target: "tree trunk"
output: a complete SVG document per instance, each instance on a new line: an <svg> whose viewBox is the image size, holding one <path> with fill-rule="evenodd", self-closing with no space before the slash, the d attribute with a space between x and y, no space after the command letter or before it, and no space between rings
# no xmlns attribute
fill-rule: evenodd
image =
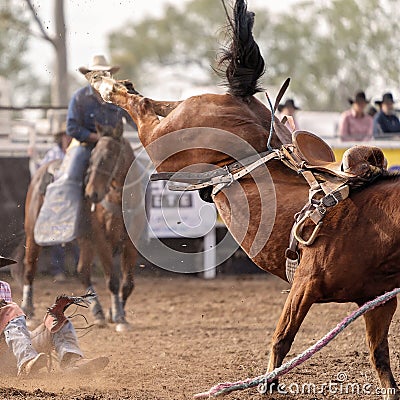
<svg viewBox="0 0 400 400"><path fill-rule="evenodd" d="M56 106L67 106L69 98L68 89L67 57L66 42L66 31L64 13L64 0L54 0L54 9L55 25L56 33L55 31L54 43L56 56L55 65L55 74L52 89L52 103Z"/></svg>

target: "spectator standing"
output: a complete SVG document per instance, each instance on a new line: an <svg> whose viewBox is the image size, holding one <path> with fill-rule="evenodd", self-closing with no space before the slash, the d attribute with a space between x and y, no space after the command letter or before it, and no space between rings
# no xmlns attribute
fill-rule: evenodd
<svg viewBox="0 0 400 400"><path fill-rule="evenodd" d="M286 123L285 124L288 128L291 131L298 130L299 128L296 118L296 113L300 108L295 105L295 101L292 99L287 99L284 104L279 104L278 109L279 113L280 111L281 118L285 117L290 117Z"/></svg>
<svg viewBox="0 0 400 400"><path fill-rule="evenodd" d="M64 158L67 148L72 140L73 139L66 134L66 122L63 122L60 128L53 134L54 138L55 145L47 151L40 163L40 167L41 166L51 161L58 160L58 159L62 160Z"/></svg>
<svg viewBox="0 0 400 400"><path fill-rule="evenodd" d="M394 105L394 101L392 93L388 92L383 95L382 100L376 101L375 100L375 104L379 105L380 110L375 117L374 122L374 133L373 131L375 137L383 137L387 134L393 134L395 133L400 134L400 122L399 118L395 114Z"/></svg>
<svg viewBox="0 0 400 400"><path fill-rule="evenodd" d="M373 119L365 110L369 102L366 97L365 92L359 91L355 93L354 98L348 98L351 108L342 113L340 120L338 134L342 141L367 141L373 138Z"/></svg>

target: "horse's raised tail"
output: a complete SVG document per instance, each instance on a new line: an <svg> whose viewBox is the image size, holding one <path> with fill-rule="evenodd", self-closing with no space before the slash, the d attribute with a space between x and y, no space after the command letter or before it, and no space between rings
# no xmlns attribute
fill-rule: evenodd
<svg viewBox="0 0 400 400"><path fill-rule="evenodd" d="M234 6L232 19L227 12L228 22L228 29L232 39L230 46L223 50L218 65L221 71L224 67L227 81L228 91L231 94L238 97L246 97L251 96L263 89L258 85L258 81L265 71L265 63L258 46L254 39L252 31L254 23L254 13L247 10L247 4L246 0L236 0ZM222 0L224 6L226 11L224 0Z"/></svg>

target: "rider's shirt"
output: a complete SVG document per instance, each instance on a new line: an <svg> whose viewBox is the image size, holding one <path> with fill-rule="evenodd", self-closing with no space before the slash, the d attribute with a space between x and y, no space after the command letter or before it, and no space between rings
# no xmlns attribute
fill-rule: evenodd
<svg viewBox="0 0 400 400"><path fill-rule="evenodd" d="M10 285L6 282L2 281L0 281L0 299L1 299L8 303L12 302L12 298Z"/></svg>
<svg viewBox="0 0 400 400"><path fill-rule="evenodd" d="M67 119L67 134L82 142L86 141L90 134L96 132L96 127L95 123L102 125L109 125L115 127L124 117L128 123L136 128L135 124L127 112L114 104L102 102L92 87L89 85L80 89L73 95L69 104Z"/></svg>

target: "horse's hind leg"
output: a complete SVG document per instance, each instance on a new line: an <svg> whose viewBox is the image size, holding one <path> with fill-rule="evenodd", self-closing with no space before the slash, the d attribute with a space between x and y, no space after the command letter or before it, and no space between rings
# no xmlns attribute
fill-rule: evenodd
<svg viewBox="0 0 400 400"><path fill-rule="evenodd" d="M87 237L83 237L78 239L78 245L80 249L79 261L77 268L78 275L86 291L89 292L95 293L95 291L91 281L91 272L93 265L94 254L93 249L93 244L91 240ZM101 305L99 301L97 295L94 300L91 301L90 308L94 318L94 323L99 326L105 326L106 322L104 313Z"/></svg>
<svg viewBox="0 0 400 400"><path fill-rule="evenodd" d="M41 248L34 240L32 231L32 234L27 234L26 241L26 246L24 262L24 275L23 294L21 307L28 319L34 318L33 291L33 282L37 269L37 264Z"/></svg>
<svg viewBox="0 0 400 400"><path fill-rule="evenodd" d="M400 398L400 393L395 381L391 370L389 353L388 336L389 327L397 306L397 299L394 298L383 305L372 310L365 314L364 317L366 328L367 343L370 350L370 360L376 371L380 382L381 388L385 390L386 394L382 397L386 400L394 400Z"/></svg>

